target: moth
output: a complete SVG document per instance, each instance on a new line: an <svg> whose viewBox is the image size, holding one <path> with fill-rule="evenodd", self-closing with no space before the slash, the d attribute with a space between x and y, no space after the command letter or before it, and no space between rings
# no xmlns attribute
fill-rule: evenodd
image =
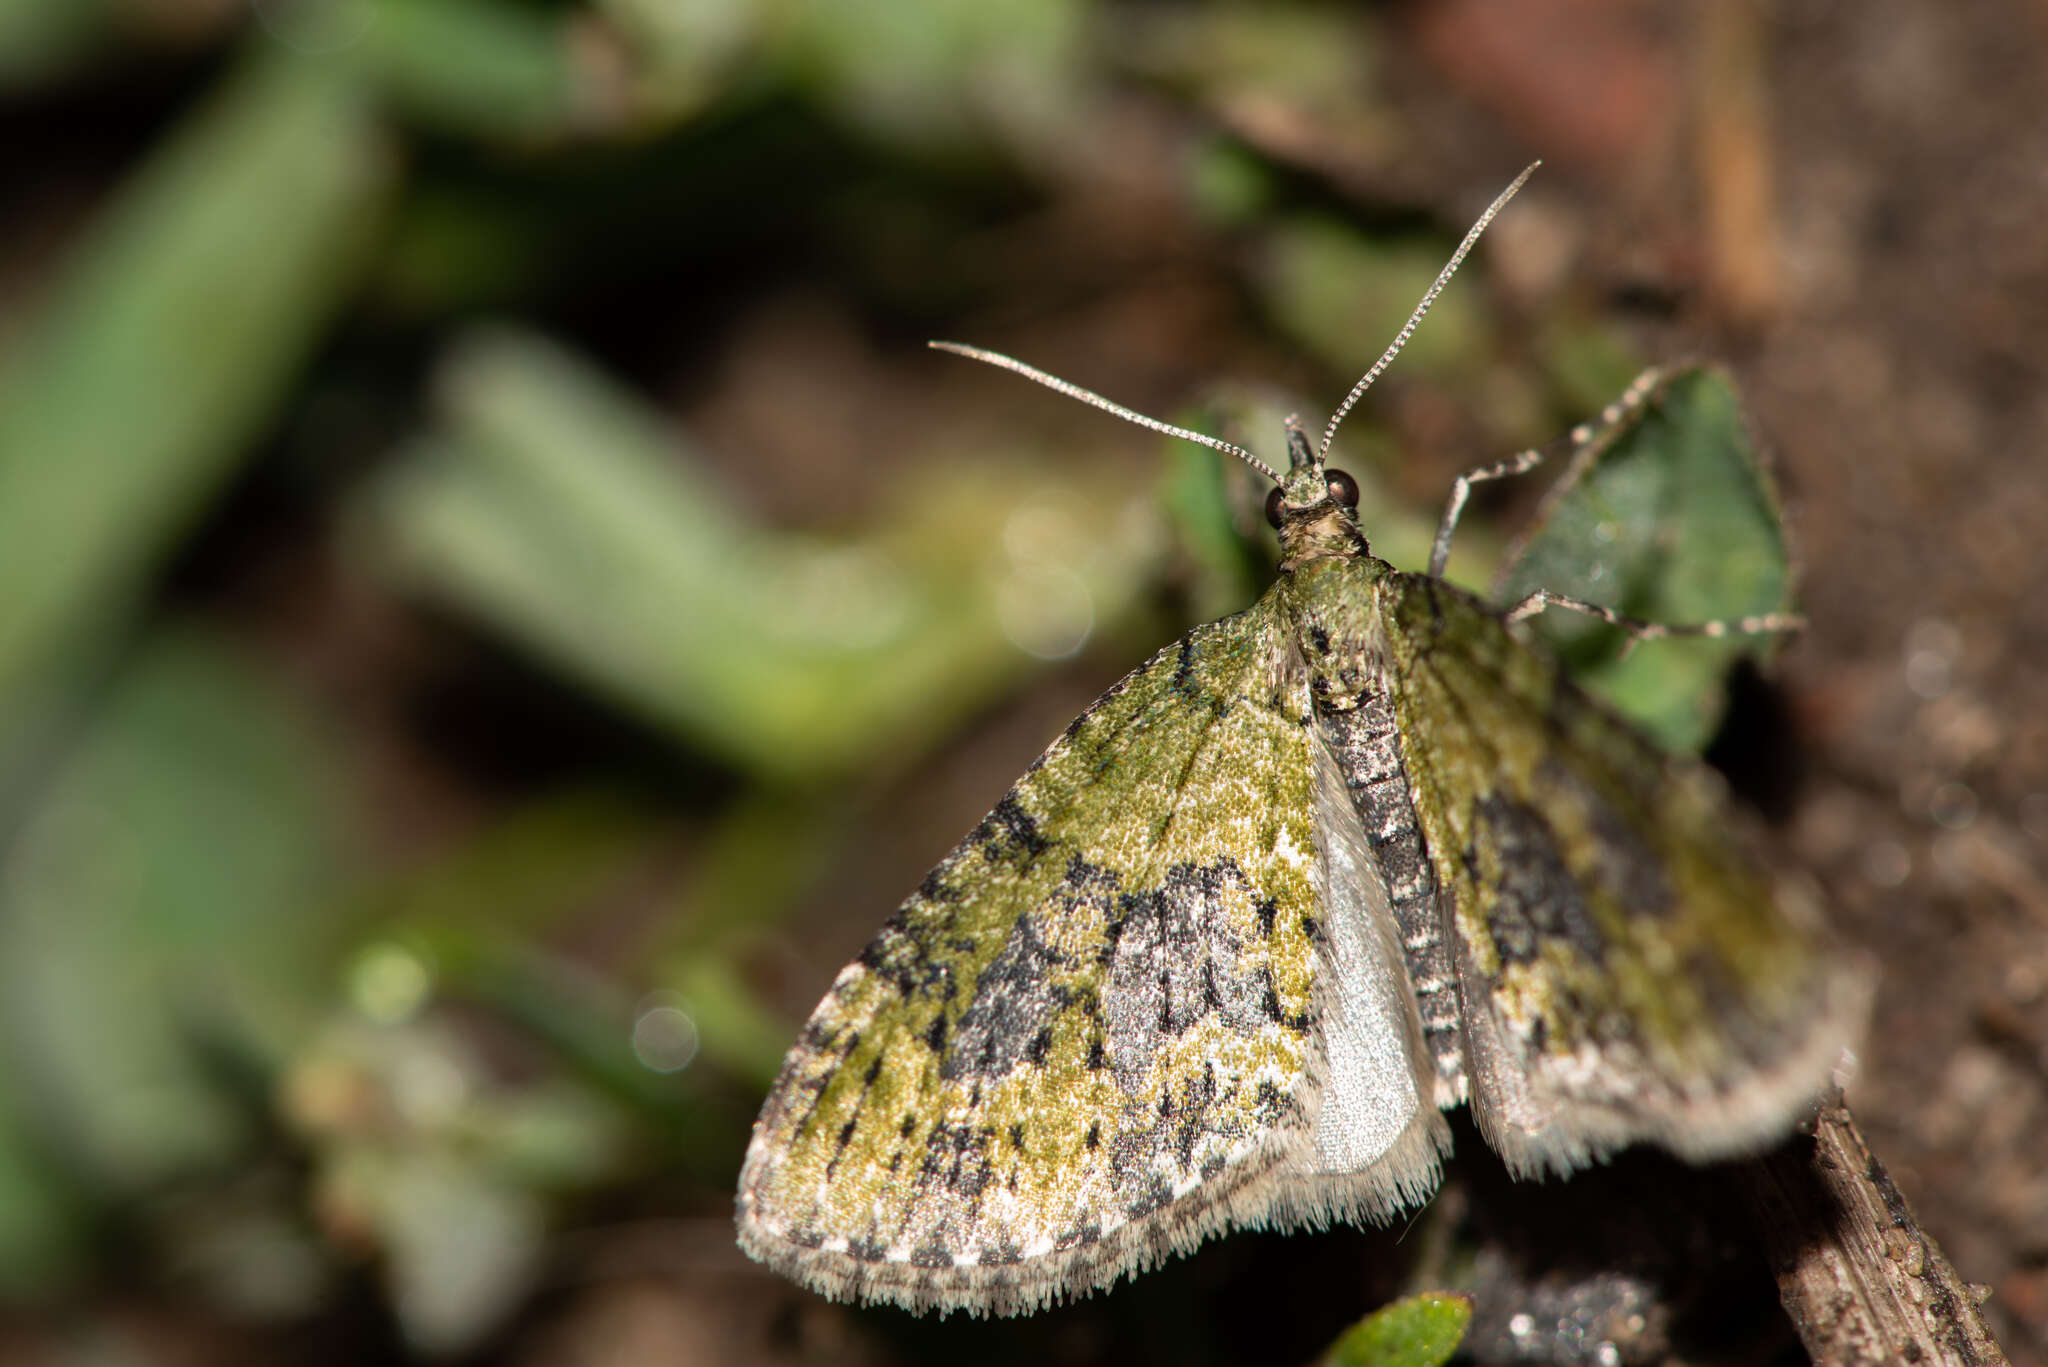
<svg viewBox="0 0 2048 1367"><path fill-rule="evenodd" d="M1518 1177L1565 1174L1639 1141L1699 1162L1756 1150L1789 1130L1845 1058L1868 1007L1868 976L1833 944L1807 885L1761 858L1717 779L1699 763L1665 755L1575 687L1519 623L1556 602L1619 621L1608 609L1544 594L1500 612L1440 578L1468 483L1523 467L1514 461L1461 478L1425 575L1375 559L1355 518L1356 484L1324 461L1338 423L1388 363L1530 167L1479 219L1389 349L1349 394L1316 447L1290 419L1284 475L1232 444L1156 422L1009 358L941 342L1151 427L1232 452L1274 481L1266 510L1282 548L1278 579L1252 608L1195 629L1137 668L1076 718L838 976L792 1048L758 1118L738 1186L738 1242L752 1256L829 1297L1006 1315L1111 1285L1228 1228L1382 1221L1430 1196L1450 1145L1443 1109L1467 1102L1489 1143Z"/></svg>

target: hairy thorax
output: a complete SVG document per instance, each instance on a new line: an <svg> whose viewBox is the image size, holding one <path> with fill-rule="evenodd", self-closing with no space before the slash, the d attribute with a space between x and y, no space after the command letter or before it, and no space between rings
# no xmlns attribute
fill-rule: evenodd
<svg viewBox="0 0 2048 1367"><path fill-rule="evenodd" d="M1386 627L1376 587L1391 570L1386 564L1360 551L1349 554L1321 555L1298 564L1282 579L1283 601L1294 624L1298 645L1311 670L1313 702L1321 709L1344 711L1357 706L1361 698L1381 695L1387 666Z"/></svg>

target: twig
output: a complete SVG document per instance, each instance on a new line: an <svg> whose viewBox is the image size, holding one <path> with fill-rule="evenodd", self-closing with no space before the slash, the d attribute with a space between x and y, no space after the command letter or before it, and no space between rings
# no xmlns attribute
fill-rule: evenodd
<svg viewBox="0 0 2048 1367"><path fill-rule="evenodd" d="M2007 1367L2007 1357L1986 1328L1977 1297L1918 1223L1881 1164L1871 1154L1847 1107L1836 1092L1822 1104L1811 1138L1796 1140L1739 1170L1741 1184L1777 1280L1781 1298L1808 1353L1820 1367L1847 1367L1867 1363Z"/></svg>

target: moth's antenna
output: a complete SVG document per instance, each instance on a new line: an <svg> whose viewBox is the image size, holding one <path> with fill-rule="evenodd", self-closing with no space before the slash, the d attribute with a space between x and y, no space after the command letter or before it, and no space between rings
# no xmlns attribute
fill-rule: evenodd
<svg viewBox="0 0 2048 1367"><path fill-rule="evenodd" d="M1319 458L1326 456L1339 424L1410 339L1418 325L1488 225L1542 163L1538 161L1530 164L1489 206L1474 224L1439 275L1423 296L1395 338L1378 360L1354 386L1329 420L1318 453Z"/></svg>
<svg viewBox="0 0 2048 1367"><path fill-rule="evenodd" d="M1091 405L1147 429L1196 443L1237 457L1278 485L1284 482L1274 470L1241 446L1152 418L1006 355L954 342L935 340L928 343L931 348L956 354L1014 372L1067 396Z"/></svg>

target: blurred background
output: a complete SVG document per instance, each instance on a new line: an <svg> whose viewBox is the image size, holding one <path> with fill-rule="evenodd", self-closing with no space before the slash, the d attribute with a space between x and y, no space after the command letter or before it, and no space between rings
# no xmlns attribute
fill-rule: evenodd
<svg viewBox="0 0 2048 1367"><path fill-rule="evenodd" d="M1097 691L1186 625L1245 605L1266 574L1251 484L1143 433L922 344L936 335L1006 350L1140 408L1276 450L1278 412L1320 417L1378 352L1475 213L1531 158L1547 162L1344 433L1378 550L1414 569L1454 473L1551 438L1610 402L1645 362L1706 354L1733 368L1787 493L1811 627L1766 679L1748 675L1714 749L1887 970L1854 1102L1876 1148L2019 1362L2048 1360L2048 261L2048 11L1981 0L1552 0L1331 5L1049 0L0 0L0 1362L45 1364L1065 1360L1306 1361L1360 1313L1419 1281L1543 1285L1555 1260L1511 1251L1579 1221L1568 1186L1515 1196L1469 1128L1444 1197L1410 1230L1232 1238L1108 1296L1010 1325L830 1307L747 1262L731 1244L731 1192L754 1107L809 1007L900 898ZM1730 1361L1793 1353L1754 1249L1674 1223L1669 1243L1727 1286L1650 1324L1712 1320ZM1490 489L1467 537L1477 578L1540 487ZM1670 1186L1648 1157L1612 1180Z"/></svg>

